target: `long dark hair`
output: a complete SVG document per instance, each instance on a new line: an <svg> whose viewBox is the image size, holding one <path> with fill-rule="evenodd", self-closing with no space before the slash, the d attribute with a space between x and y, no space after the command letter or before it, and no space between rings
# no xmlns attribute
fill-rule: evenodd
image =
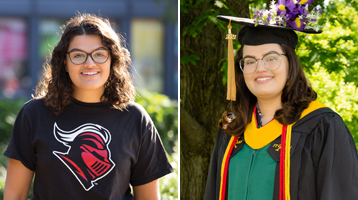
<svg viewBox="0 0 358 200"><path fill-rule="evenodd" d="M293 123L299 119L304 109L307 108L311 101L316 100L317 96L316 92L312 88L308 80L305 76L294 49L286 45L280 45L283 51L287 55L289 66L289 74L281 96L282 108L276 111L274 117L279 123L287 125ZM251 122L253 111L257 101L257 99L250 91L246 85L244 80L244 76L240 68L239 62L243 56L243 47L241 47L237 53L235 59L235 76L237 92L236 101L231 101L231 109L236 119L229 119L225 111L219 124L227 134L237 136L243 133L247 124Z"/></svg>
<svg viewBox="0 0 358 200"><path fill-rule="evenodd" d="M53 108L55 114L61 113L65 107L71 103L73 91L71 79L65 69L65 65L64 61L70 42L75 36L82 35L97 35L101 37L104 46L111 50L111 59L110 74L105 86L105 90L101 98L101 101L110 103L114 108L121 109L125 107L127 103L134 100L135 91L130 74L128 70L132 65L129 51L125 48L125 42L123 36L117 35L111 27L109 20L92 14L84 13L78 13L77 15L69 20L66 25L60 28L64 30L59 43L55 46L50 59L46 62L44 74L42 80L37 84L35 92L35 99L44 98L46 106Z"/></svg>

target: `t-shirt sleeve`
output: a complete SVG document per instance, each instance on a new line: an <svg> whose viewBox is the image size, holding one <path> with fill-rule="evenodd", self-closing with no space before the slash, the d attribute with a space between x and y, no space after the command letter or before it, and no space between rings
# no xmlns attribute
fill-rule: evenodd
<svg viewBox="0 0 358 200"><path fill-rule="evenodd" d="M137 160L132 167L130 182L132 186L136 186L145 184L155 180L167 174L172 172L173 170L170 164L166 153L161 141L159 135L150 118L146 116L146 120L142 123L143 129L142 137Z"/></svg>
<svg viewBox="0 0 358 200"><path fill-rule="evenodd" d="M35 167L36 159L35 150L32 144L31 133L31 129L29 119L27 115L26 116L25 108L22 108L17 117L14 125L10 141L6 150L3 155L9 158L15 159L21 161L24 166L33 171L35 171Z"/></svg>

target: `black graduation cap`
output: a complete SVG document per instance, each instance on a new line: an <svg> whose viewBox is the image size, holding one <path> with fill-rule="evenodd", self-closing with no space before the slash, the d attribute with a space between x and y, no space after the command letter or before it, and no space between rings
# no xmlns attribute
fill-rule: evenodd
<svg viewBox="0 0 358 200"><path fill-rule="evenodd" d="M228 66L227 99L229 100L236 101L236 95L235 72L234 66L233 45L232 40L237 37L231 33L231 22L243 25L245 26L239 31L238 40L241 45L258 45L271 43L284 44L295 49L298 42L298 37L295 31L299 31L305 33L317 34L323 32L317 29L322 26L311 27L313 26L307 26L308 23L317 23L318 14L320 10L315 8L316 15L308 15L308 8L311 4L313 0L306 0L287 2L283 0L279 0L279 3L275 5L273 1L271 8L277 14L273 23L268 23L268 18L250 19L230 16L218 15L217 18L221 20L230 22L228 28L229 32L226 37L228 40ZM262 17L264 11L260 10L261 14L255 11L255 15ZM298 8L300 12L295 12L295 14L292 18L291 10L297 11Z"/></svg>
<svg viewBox="0 0 358 200"><path fill-rule="evenodd" d="M272 43L284 44L295 48L298 42L298 38L294 28L285 26L266 24L268 25L256 23L254 19L235 17L230 16L218 15L217 18L221 20L236 23L242 25L246 25L239 31L238 39L241 45L259 45L263 44ZM314 34L322 33L322 29L317 31L312 28L306 28L299 32Z"/></svg>

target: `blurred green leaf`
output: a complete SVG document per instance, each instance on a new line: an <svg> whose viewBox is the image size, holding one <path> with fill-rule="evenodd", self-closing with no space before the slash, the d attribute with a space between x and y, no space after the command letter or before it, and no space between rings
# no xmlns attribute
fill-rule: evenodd
<svg viewBox="0 0 358 200"><path fill-rule="evenodd" d="M356 142L356 146L358 146L358 125L357 127L358 119L358 88L353 82L347 83L344 80L345 73L343 71L330 73L325 69L321 67L320 63L316 63L312 68L310 72L307 76L318 95L318 100L325 105L329 107L339 114L342 118L350 131L353 137Z"/></svg>

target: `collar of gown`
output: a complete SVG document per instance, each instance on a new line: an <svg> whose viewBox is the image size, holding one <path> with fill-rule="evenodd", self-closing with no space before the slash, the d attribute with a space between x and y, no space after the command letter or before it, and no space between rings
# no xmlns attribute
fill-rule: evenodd
<svg viewBox="0 0 358 200"><path fill-rule="evenodd" d="M283 126L283 125L279 123L276 119L274 119L264 126L259 128L257 128L257 123L255 118L255 114L253 112L251 122L247 125L244 134L246 144L250 146L251 148L256 149L260 149L264 147L268 144L275 140L277 138L282 134ZM309 107L304 110L301 115L299 120L298 121L308 114L320 108L327 107L322 104L316 100L317 101L312 101L309 105ZM292 124L292 125L296 123L297 121L296 122Z"/></svg>

